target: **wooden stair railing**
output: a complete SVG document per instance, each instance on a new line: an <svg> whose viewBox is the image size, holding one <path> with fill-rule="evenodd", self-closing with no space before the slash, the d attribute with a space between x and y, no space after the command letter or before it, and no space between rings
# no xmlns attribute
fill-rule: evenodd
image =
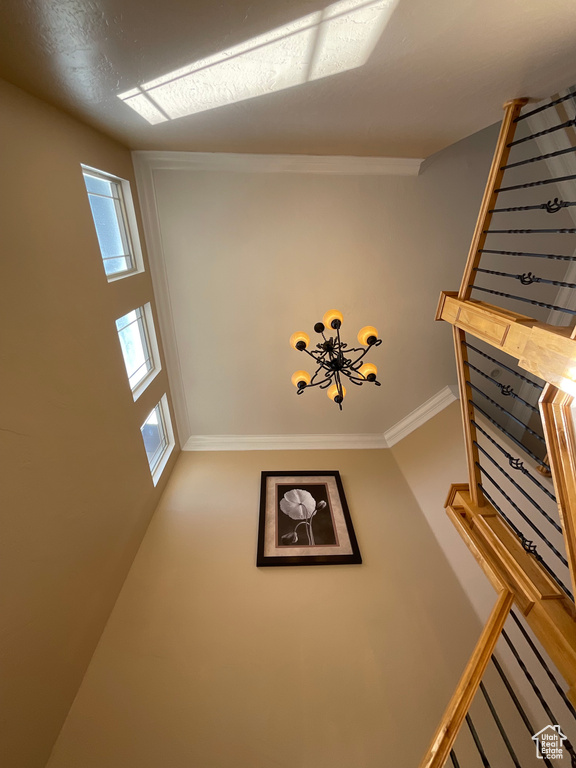
<svg viewBox="0 0 576 768"><path fill-rule="evenodd" d="M567 683L566 697L576 706L576 612L573 599L576 586L576 329L554 326L505 308L471 298L477 273L490 270L478 270L482 252L521 256L547 256L503 251L484 251L492 216L499 211L517 211L529 207L496 209L498 193L511 188L501 188L511 146L530 139L513 140L521 109L529 100L517 99L504 105L505 113L459 292L442 292L435 319L452 324L468 467L468 485L452 485L446 504L447 514L497 592L497 602L419 768L441 768L451 756L454 765L458 762L451 751L512 606L516 607ZM535 481L558 505L559 523L554 527L563 534L565 556L543 536L544 541L569 568L572 594L536 550L486 493L479 449L484 454L477 432L478 418L470 375L471 367L507 395L512 391L477 369L468 358L469 336L510 357L518 368L530 375L525 380L543 391L538 402L546 451L538 469L551 470L554 494ZM501 448L513 467L527 474L520 461ZM530 278L492 270L491 274L520 279L525 286ZM571 97L565 96L533 112L540 112ZM523 301L524 299L490 289L489 293ZM563 308L527 299L530 303L559 310ZM512 164L519 165L552 156L544 155ZM549 202L546 211L553 214L559 209ZM531 187L552 182L542 181L519 186ZM576 232L576 228L538 232ZM522 513L522 509L505 493L503 495ZM503 472L520 492L523 488ZM500 406L492 399L486 397L494 409ZM569 257L553 255L549 257L568 261ZM537 439L538 433L524 425ZM498 230L512 233L527 230ZM482 433L494 443L483 428Z"/></svg>
<svg viewBox="0 0 576 768"><path fill-rule="evenodd" d="M465 716L478 689L512 605L516 605L534 633L543 643L550 657L568 684L567 696L576 706L576 614L573 603L538 562L525 551L512 531L488 503L479 508L473 501L467 485L452 485L445 505L447 513L497 593L497 600L419 768L442 768L452 750Z"/></svg>
<svg viewBox="0 0 576 768"><path fill-rule="evenodd" d="M510 100L503 105L505 111L487 183L462 280L458 295L460 299L466 300L470 298L471 288L473 282L474 270L479 264L480 255L486 239L486 233L493 215L491 211L495 208L497 196L496 189L500 186L504 173L503 166L505 166L510 152L509 144L513 139L516 129L516 119L519 115L522 108L529 100L525 98Z"/></svg>
<svg viewBox="0 0 576 768"><path fill-rule="evenodd" d="M473 699L478 689L487 666L495 649L496 644L513 603L513 595L503 583L498 598L453 696L450 702L424 759L420 764L420 768L442 768L449 756Z"/></svg>

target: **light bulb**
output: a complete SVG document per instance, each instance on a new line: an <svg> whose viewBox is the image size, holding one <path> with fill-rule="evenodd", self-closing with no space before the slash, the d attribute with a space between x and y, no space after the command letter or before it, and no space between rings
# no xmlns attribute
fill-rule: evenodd
<svg viewBox="0 0 576 768"><path fill-rule="evenodd" d="M327 390L327 395L331 400L335 401L335 399L339 394L338 388L336 384L332 384ZM345 397L346 393L346 389L342 385L342 397Z"/></svg>
<svg viewBox="0 0 576 768"><path fill-rule="evenodd" d="M310 375L307 371L303 370L299 370L294 373L291 378L291 381L294 386L298 388L302 388L304 387L299 385L303 384L305 386L309 384L311 379Z"/></svg>
<svg viewBox="0 0 576 768"><path fill-rule="evenodd" d="M300 351L304 349L309 345L310 341L309 336L304 332L296 332L291 335L290 340L290 345L295 349Z"/></svg>
<svg viewBox="0 0 576 768"><path fill-rule="evenodd" d="M332 309L327 311L323 317L323 323L327 328L334 329L339 328L343 321L343 317L342 313L337 310ZM333 326L332 323L336 321L339 323Z"/></svg>
<svg viewBox="0 0 576 768"><path fill-rule="evenodd" d="M376 328L372 326L365 326L359 331L357 336L359 343L363 345L368 346L374 343L378 338L378 332Z"/></svg>
<svg viewBox="0 0 576 768"><path fill-rule="evenodd" d="M372 363L364 363L360 368L358 372L360 376L370 381L374 381L376 377L377 373L377 367Z"/></svg>

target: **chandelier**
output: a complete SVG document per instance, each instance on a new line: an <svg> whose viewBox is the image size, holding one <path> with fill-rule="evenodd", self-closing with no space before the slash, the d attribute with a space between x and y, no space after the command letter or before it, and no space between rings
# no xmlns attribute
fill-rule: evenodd
<svg viewBox="0 0 576 768"><path fill-rule="evenodd" d="M348 345L340 340L340 329L343 319L343 314L336 310L330 310L323 316L323 322L319 322L314 325L314 331L322 336L323 341L317 344L315 350L309 351L310 337L304 332L295 332L290 338L291 347L299 351L305 351L315 362L317 369L312 376L305 370L296 371L292 376L291 380L299 396L308 388L317 386L321 389L327 389L327 396L338 404L340 411L347 391L342 382L346 380L360 386L367 381L381 387L381 383L376 380L377 368L373 363L361 363L364 357L370 349L381 344L376 327L364 326L359 332L357 338L362 347L348 349ZM326 329L333 329L335 336L326 337Z"/></svg>

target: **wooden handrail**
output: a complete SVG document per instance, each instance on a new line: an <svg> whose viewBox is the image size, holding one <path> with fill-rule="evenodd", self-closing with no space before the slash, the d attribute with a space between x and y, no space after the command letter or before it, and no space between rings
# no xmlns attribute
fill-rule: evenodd
<svg viewBox="0 0 576 768"><path fill-rule="evenodd" d="M537 560L524 550L516 534L488 502L482 507L476 507L466 485L452 485L446 504L446 511L463 540L495 588L499 590L504 583L513 594L515 603L524 616L526 621L546 649L550 657L568 684L568 695L576 705L576 611L573 603Z"/></svg>
<svg viewBox="0 0 576 768"><path fill-rule="evenodd" d="M476 301L461 301L452 293L442 293L436 319L442 319L452 324L455 340L463 337L464 331L517 359L520 367L544 380L547 384L539 403L550 466L556 493L574 594L576 594L576 429L573 421L572 410L576 394L576 331L538 323L532 318ZM456 357L472 500L479 507L485 502L473 488L478 482L477 452L474 452L475 429L470 420L471 415L463 362L456 342Z"/></svg>
<svg viewBox="0 0 576 768"><path fill-rule="evenodd" d="M549 384L545 388L539 402L546 442L548 449L548 458L557 497L559 511L566 547L566 551L571 577L573 594L576 594L576 432L572 412L574 397Z"/></svg>
<svg viewBox="0 0 576 768"><path fill-rule="evenodd" d="M446 511L464 541L497 592L498 598L419 768L442 768L448 758L462 724L475 695L513 604L521 611L531 629L547 649L552 660L568 683L567 697L576 705L576 613L574 605L540 564L525 551L516 536L507 524L487 502L482 508L474 504L468 486L460 484L451 487L446 503Z"/></svg>
<svg viewBox="0 0 576 768"><path fill-rule="evenodd" d="M477 435L476 428L473 422L474 412L471 404L472 392L470 391L468 373L465 364L468 358L467 351L463 344L464 338L464 332L454 325L453 329L454 343L460 402L462 417L465 446L466 450L470 492L474 502L478 506L483 506L485 502L484 495L481 488L481 474L479 468L479 455L477 445Z"/></svg>
<svg viewBox="0 0 576 768"><path fill-rule="evenodd" d="M480 684L513 603L513 593L503 585L495 605L470 658L454 693L446 709L428 750L419 768L442 768L448 758L462 724Z"/></svg>
<svg viewBox="0 0 576 768"><path fill-rule="evenodd" d="M442 292L436 318L443 320L515 358L519 366L570 395L576 396L576 339L571 338L571 329L539 323L532 318L478 301L471 300L461 301L454 292Z"/></svg>
<svg viewBox="0 0 576 768"><path fill-rule="evenodd" d="M504 172L503 167L507 161L510 150L508 144L512 141L516 128L515 120L518 116L522 107L527 103L528 98L518 98L504 104L505 111L496 148L471 244L465 269L458 295L459 298L465 300L470 298L475 268L479 265L480 251L484 246L486 236L485 232L489 227L492 216L490 210L494 208L498 193L494 191L500 186Z"/></svg>

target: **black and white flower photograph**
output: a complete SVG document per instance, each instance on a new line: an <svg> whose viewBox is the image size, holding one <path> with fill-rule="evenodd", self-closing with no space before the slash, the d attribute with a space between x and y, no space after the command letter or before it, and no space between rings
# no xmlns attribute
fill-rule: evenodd
<svg viewBox="0 0 576 768"><path fill-rule="evenodd" d="M358 564L362 562L340 476L337 471L280 471L276 472L262 472L257 562L257 566L290 565L325 565Z"/></svg>
<svg viewBox="0 0 576 768"><path fill-rule="evenodd" d="M283 486L277 486L279 502L278 507L277 527L278 543L283 546L312 546L333 545L337 543L336 535L331 515L326 486L320 485L302 485L296 488L289 485Z"/></svg>

